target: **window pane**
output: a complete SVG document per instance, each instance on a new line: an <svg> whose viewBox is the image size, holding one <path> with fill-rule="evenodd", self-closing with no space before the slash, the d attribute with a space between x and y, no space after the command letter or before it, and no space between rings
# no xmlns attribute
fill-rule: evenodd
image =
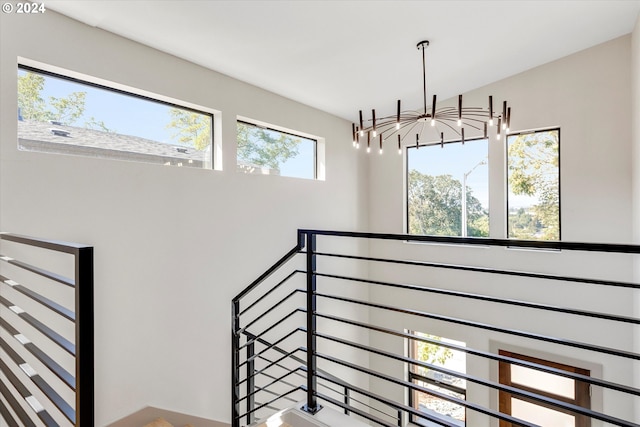
<svg viewBox="0 0 640 427"><path fill-rule="evenodd" d="M511 382L517 384L565 397L571 399L575 399L575 380L544 372L539 371L532 369L515 365L511 365Z"/></svg>
<svg viewBox="0 0 640 427"><path fill-rule="evenodd" d="M559 154L559 129L541 131L520 135L511 135L507 137L508 160L508 237L522 239L551 240L560 240Z"/></svg>
<svg viewBox="0 0 640 427"><path fill-rule="evenodd" d="M212 168L212 115L159 101L152 100L101 86L30 69L20 68L18 72L18 147L22 150L139 161L189 167Z"/></svg>
<svg viewBox="0 0 640 427"><path fill-rule="evenodd" d="M420 411L432 416L446 419L450 422L454 420L460 421L459 426L465 426L465 409L464 407L429 394L420 392L415 392L415 400L417 407ZM462 394L456 393L447 389L419 381L415 381L416 384L435 391L464 401L466 397ZM425 419L418 418L418 424L429 426L439 424L431 424Z"/></svg>
<svg viewBox="0 0 640 427"><path fill-rule="evenodd" d="M467 141L464 145L460 143L447 144L442 148L438 145L424 146L419 148L409 147L407 151L408 163L407 191L408 233L413 234L455 236L489 236L489 222L488 201L489 197L488 178L488 139ZM464 191L466 198L461 198Z"/></svg>
<svg viewBox="0 0 640 427"><path fill-rule="evenodd" d="M517 418L528 421L535 424L543 426L566 427L575 427L575 416L523 401L515 398L511 398L511 415Z"/></svg>
<svg viewBox="0 0 640 427"><path fill-rule="evenodd" d="M315 178L316 141L311 139L259 126L249 123L237 121L237 141L238 145L237 156L237 163L238 171L255 174L274 175L311 179Z"/></svg>

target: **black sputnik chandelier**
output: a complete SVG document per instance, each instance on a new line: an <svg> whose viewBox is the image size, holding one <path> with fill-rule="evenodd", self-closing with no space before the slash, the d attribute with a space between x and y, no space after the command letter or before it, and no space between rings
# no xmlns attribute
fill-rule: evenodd
<svg viewBox="0 0 640 427"><path fill-rule="evenodd" d="M430 42L426 40L418 43L417 48L422 51L423 83L423 110L402 111L401 100L397 100L397 113L391 116L377 117L373 108L371 119L364 121L362 109L359 113L359 125L352 123L353 145L357 148L366 143L367 152L371 151L372 144L379 145L379 153L383 154L383 142L392 141L397 141L398 153L402 154L402 147L414 143L411 136L415 133L415 144L418 149L425 133L435 133L434 141L439 137L440 145L444 147L445 139L445 130L449 136L452 132L456 135L456 139L465 144L465 129L471 129L471 133L476 136L481 133L484 138L488 138L488 128L496 125L496 138L500 139L501 131L509 131L511 108L507 106L507 102L503 100L501 113L493 110L493 96L488 96L488 108L463 106L463 97L459 94L457 107L444 107L436 108L437 96L433 95L430 110L427 104L427 93L425 51ZM408 137L411 142L405 141Z"/></svg>

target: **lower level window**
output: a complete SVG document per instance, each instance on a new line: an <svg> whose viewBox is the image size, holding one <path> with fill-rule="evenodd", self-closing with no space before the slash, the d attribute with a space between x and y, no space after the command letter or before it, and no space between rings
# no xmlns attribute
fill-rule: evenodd
<svg viewBox="0 0 640 427"><path fill-rule="evenodd" d="M429 368L417 365L410 365L408 376L411 382L427 390L423 391L414 390L410 393L409 400L412 407L423 413L424 417L415 415L411 416L411 421L416 424L429 427L442 425L434 420L443 420L448 423L460 426L465 426L466 414L465 407L457 403L466 400L466 380L450 374L438 371L437 367L463 374L466 372L466 353L447 347L448 344L456 346L466 346L463 342L421 333L413 333L424 340L410 340L409 354L411 358L434 366L434 368Z"/></svg>

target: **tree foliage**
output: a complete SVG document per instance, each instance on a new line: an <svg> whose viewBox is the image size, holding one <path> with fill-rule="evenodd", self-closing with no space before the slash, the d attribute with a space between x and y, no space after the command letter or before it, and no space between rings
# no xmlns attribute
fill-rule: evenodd
<svg viewBox="0 0 640 427"><path fill-rule="evenodd" d="M510 191L516 195L533 196L537 202L531 207L530 212L519 211L513 222L510 214L509 233L511 237L540 239L545 240L559 240L559 135L557 131L548 131L519 135L509 142L508 153L509 158L508 167ZM532 219L526 220L524 215L530 215ZM536 231L531 232L534 226Z"/></svg>
<svg viewBox="0 0 640 427"><path fill-rule="evenodd" d="M46 80L44 76L31 72L27 72L18 76L18 105L22 118L27 120L43 122L51 120L55 120L65 125L73 125L84 116L87 92L73 92L65 97L56 97L50 96L47 101L42 97L42 93L45 88ZM109 132L110 131L103 122L92 117L85 121L85 127Z"/></svg>
<svg viewBox="0 0 640 427"><path fill-rule="evenodd" d="M298 155L301 139L287 134L272 131L245 123L238 122L237 129L237 139L238 147L237 156L238 160L251 165L267 167L272 169L279 170L281 164Z"/></svg>
<svg viewBox="0 0 640 427"><path fill-rule="evenodd" d="M182 144L193 146L198 150L204 150L211 145L211 130L212 124L209 116L199 113L177 108L171 108L169 111L171 121L167 124L167 128L174 129L173 137Z"/></svg>
<svg viewBox="0 0 640 427"><path fill-rule="evenodd" d="M409 233L414 234L457 236L461 235L462 191L462 183L449 175L442 175L434 176L421 173L412 169L409 174L408 204L409 216ZM467 236L488 236L488 213L483 208L479 200L472 195L472 191L468 186L466 194L467 208Z"/></svg>

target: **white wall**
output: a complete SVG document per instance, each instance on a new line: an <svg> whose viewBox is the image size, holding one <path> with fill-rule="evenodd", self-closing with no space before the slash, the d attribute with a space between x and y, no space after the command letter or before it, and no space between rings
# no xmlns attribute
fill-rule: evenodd
<svg viewBox="0 0 640 427"><path fill-rule="evenodd" d="M631 36L624 36L465 94L467 105L484 105L489 94L500 100L507 99L512 108L511 130L516 131L559 126L561 130L561 216L562 240L569 241L622 243L632 241L631 76ZM620 280L632 280L633 258L629 257L588 256L578 253L514 250L502 248L467 248L400 243L392 244L370 244L372 256L388 256L404 259L426 259L448 263L477 265L585 276L607 277ZM580 286L564 286L560 289L557 284L520 282L493 276L475 276L469 281L463 273L442 272L435 270L405 271L399 274L390 267L371 269L371 277L429 286L447 285L456 290L620 314L633 315L632 291ZM491 306L429 295L420 298L376 289L371 292L371 300L396 303L441 314L631 350L633 327L579 320L566 321L557 316L540 314L530 310ZM371 322L397 328L410 328L467 342L470 347L491 351L505 342L527 349L532 354L540 353L590 368L601 364L604 378L628 384L633 364L557 346L547 346L471 329L464 330L442 322L410 320L371 311ZM403 160L398 158L372 159L370 174L370 229L382 232L404 232ZM505 142L491 139L489 151L490 200L490 227L492 237L506 237ZM633 403L605 392L604 401L593 403L616 415L633 418ZM495 403L494 394L470 385L469 398L480 403ZM471 375L495 375L487 362L470 360L468 368ZM372 344L402 345L401 341L371 336ZM469 412L470 425L488 425L473 412ZM372 358L371 368L390 369ZM374 384L373 391L384 391Z"/></svg>
<svg viewBox="0 0 640 427"><path fill-rule="evenodd" d="M637 244L640 240L640 117L640 16L639 14L632 36L632 116L633 166L633 220L634 242ZM640 317L640 291L636 291L635 300L635 313L636 317ZM640 328L636 328L635 333L635 349L636 353L640 353ZM640 387L640 362L636 362L635 369L636 387ZM635 273L634 277L636 282L640 281L640 260L636 260L635 265ZM636 418L640 418L640 404L636 409Z"/></svg>
<svg viewBox="0 0 640 427"><path fill-rule="evenodd" d="M367 229L366 161L351 148L349 123L327 114L49 11L39 16L1 15L0 225L6 231L95 245L96 391L96 425L105 425L148 404L226 422L230 417L230 302L232 297L296 243L296 228ZM223 171L163 167L156 165L17 151L16 70L19 56L223 112L221 118ZM235 118L240 115L326 138L326 181L317 181L236 173Z"/></svg>

